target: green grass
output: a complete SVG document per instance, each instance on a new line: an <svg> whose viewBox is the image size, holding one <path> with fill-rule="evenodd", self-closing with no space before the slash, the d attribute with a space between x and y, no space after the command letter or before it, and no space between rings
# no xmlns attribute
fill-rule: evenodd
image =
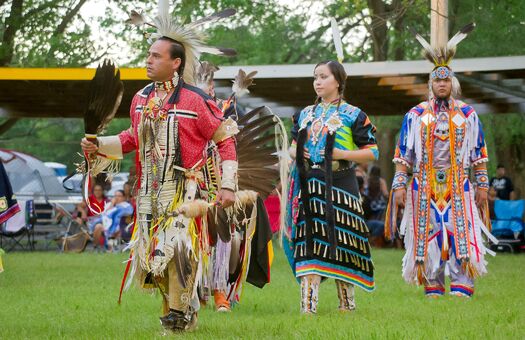
<svg viewBox="0 0 525 340"><path fill-rule="evenodd" d="M398 250L375 250L373 254L376 265L377 290L369 294L356 288L357 311L351 314L340 314L337 310L338 303L333 279L321 285L318 316L304 316L299 314L299 286L295 281L280 249L276 248L276 257L272 272L272 283L260 290L247 284L242 302L229 314L218 314L208 307L199 313L199 328L183 337L208 339L237 338L259 339L270 338L330 339L334 338L347 339L434 339L523 338L525 334L525 257L521 255L501 255L489 259L489 274L476 282L475 298L468 300L447 296L437 300L423 298L422 289L407 285L401 280L400 271L402 252ZM126 292L121 307L116 304L125 254L60 254L48 252L30 253L9 253L4 256L5 273L0 274L0 339L34 339L57 338L102 339L143 339L162 338L162 333L158 318L160 311L160 296L141 293L136 288Z"/></svg>

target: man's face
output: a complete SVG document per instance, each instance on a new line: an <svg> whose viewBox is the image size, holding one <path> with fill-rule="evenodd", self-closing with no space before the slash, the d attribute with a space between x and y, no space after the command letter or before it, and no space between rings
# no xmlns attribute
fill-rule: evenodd
<svg viewBox="0 0 525 340"><path fill-rule="evenodd" d="M452 83L451 78L442 79L438 78L437 78L432 81L432 90L434 94L435 97L441 99L447 99L450 97L452 88Z"/></svg>
<svg viewBox="0 0 525 340"><path fill-rule="evenodd" d="M499 167L498 169L497 167L497 171L496 174L498 178L504 177L505 175L505 168L503 167Z"/></svg>
<svg viewBox="0 0 525 340"><path fill-rule="evenodd" d="M172 44L171 42L164 40L158 40L152 44L148 52L146 61L147 77L154 81L167 81L173 77L174 72L178 70L181 64L181 59L179 58L172 59L170 55L170 48Z"/></svg>

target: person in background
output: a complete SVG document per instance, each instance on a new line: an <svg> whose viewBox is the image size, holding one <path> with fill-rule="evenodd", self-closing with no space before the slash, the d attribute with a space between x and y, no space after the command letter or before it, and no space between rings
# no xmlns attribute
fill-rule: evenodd
<svg viewBox="0 0 525 340"><path fill-rule="evenodd" d="M131 186L132 188L137 179L136 170L136 168L133 164L129 169L129 174L127 182L131 184Z"/></svg>
<svg viewBox="0 0 525 340"><path fill-rule="evenodd" d="M490 187L494 187L497 193L497 198L504 200L515 200L515 195L513 183L509 177L505 176L506 172L504 165L498 164L496 172L496 177L493 177L490 181Z"/></svg>
<svg viewBox="0 0 525 340"><path fill-rule="evenodd" d="M100 211L100 212L104 211L105 205L107 201L104 190L103 186L100 184L95 184L93 188L92 194L89 198L90 201L96 210ZM88 219L96 215L97 214L93 211L89 210L87 212Z"/></svg>
<svg viewBox="0 0 525 340"><path fill-rule="evenodd" d="M355 168L355 171L356 177L359 177L363 179L363 188L365 193L367 192L368 180L368 164L362 163L364 164L357 164Z"/></svg>
<svg viewBox="0 0 525 340"><path fill-rule="evenodd" d="M370 171L368 179L368 183L366 192L370 202L372 213L371 219L375 220L384 221L384 213L386 209L388 197L388 190L386 182L381 176L379 167L373 166Z"/></svg>
<svg viewBox="0 0 525 340"><path fill-rule="evenodd" d="M388 191L386 181L380 177L380 168L374 165L370 170L367 189L365 197L366 204L362 204L365 211L365 217L366 223L370 231L370 241L373 246L378 247L385 247L385 241L383 236L384 232L384 223L388 197ZM366 209L369 209L368 213Z"/></svg>
<svg viewBox="0 0 525 340"><path fill-rule="evenodd" d="M132 183L128 181L124 184L123 189L126 201L130 203L131 203L134 208L136 207L136 200L133 194L133 187Z"/></svg>
<svg viewBox="0 0 525 340"><path fill-rule="evenodd" d="M123 190L117 190L107 209L101 215L101 221L94 226L93 236L94 240L95 248L100 244L103 244L107 250L111 250L108 244L108 239L118 237L120 222L122 217L131 216L134 210L132 205L128 202L126 200L125 194Z"/></svg>

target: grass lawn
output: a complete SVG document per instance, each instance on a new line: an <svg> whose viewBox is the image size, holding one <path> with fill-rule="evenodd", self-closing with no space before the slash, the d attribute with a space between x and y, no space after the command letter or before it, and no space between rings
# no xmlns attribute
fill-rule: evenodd
<svg viewBox="0 0 525 340"><path fill-rule="evenodd" d="M322 283L317 317L299 315L299 286L295 282L281 249L276 248L276 257L272 271L272 283L261 290L247 284L242 301L230 314L218 314L208 306L199 312L199 328L183 337L205 339L240 338L255 339L276 338L325 339L331 338L350 339L442 339L446 338L475 339L493 338L514 339L525 338L525 255L500 255L489 259L489 274L477 281L475 296L469 300L448 296L435 300L425 299L420 288L406 285L401 279L400 270L402 252L398 250L375 250L373 254L376 267L377 290L370 294L356 288L357 310L351 314L340 314L337 310L338 301L333 280ZM5 272L0 275L0 339L42 339L51 338L104 339L142 339L163 338L158 318L160 311L160 296L141 293L136 288L125 293L122 305L118 306L117 301L125 254L58 254L53 252L7 253L4 257Z"/></svg>

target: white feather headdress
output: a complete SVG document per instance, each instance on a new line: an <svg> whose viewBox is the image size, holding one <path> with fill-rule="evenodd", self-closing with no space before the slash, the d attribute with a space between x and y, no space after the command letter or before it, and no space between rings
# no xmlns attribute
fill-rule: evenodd
<svg viewBox="0 0 525 340"><path fill-rule="evenodd" d="M338 27L338 24L335 18L331 18L331 23L332 35L337 57L339 63L342 63L344 59L343 45L342 42L340 31Z"/></svg>
<svg viewBox="0 0 525 340"><path fill-rule="evenodd" d="M218 55L232 56L236 55L235 50L227 48L215 47L205 44L206 36L201 29L202 25L211 23L230 16L237 12L233 9L228 9L221 11L209 16L184 25L175 20L170 12L169 0L158 0L158 11L157 15L151 22L147 22L137 11L132 11L130 18L127 22L138 26L147 25L155 27L157 31L149 36L149 40L152 42L162 37L166 37L175 41L181 44L185 51L186 62L185 62L183 79L188 83L195 84L195 71L199 64L198 61L202 53L206 53Z"/></svg>
<svg viewBox="0 0 525 340"><path fill-rule="evenodd" d="M413 30L412 31L416 38L423 48L423 54L428 60L434 64L434 69L441 67L445 67L451 69L449 65L455 54L457 46L461 41L467 37L470 32L472 32L475 27L475 23L469 23L469 24L460 29L448 42L445 46L432 47L422 36Z"/></svg>

